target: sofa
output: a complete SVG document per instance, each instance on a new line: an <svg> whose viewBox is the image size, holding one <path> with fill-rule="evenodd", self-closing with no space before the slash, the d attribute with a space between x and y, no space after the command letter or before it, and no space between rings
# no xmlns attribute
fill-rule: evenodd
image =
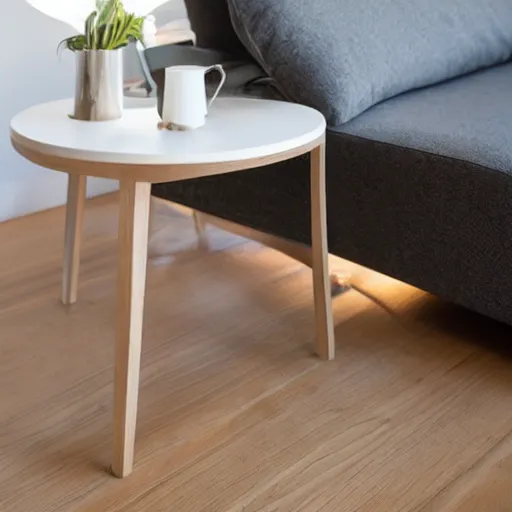
<svg viewBox="0 0 512 512"><path fill-rule="evenodd" d="M312 106L322 111L328 120L327 149L327 195L329 252L411 284L460 305L512 325L512 3L508 0L399 0L384 3L380 0L280 0L185 0L198 46L234 56L233 60L257 65L283 98ZM245 226L303 244L310 244L309 171L307 156L283 163L244 172L153 186L154 195Z"/></svg>

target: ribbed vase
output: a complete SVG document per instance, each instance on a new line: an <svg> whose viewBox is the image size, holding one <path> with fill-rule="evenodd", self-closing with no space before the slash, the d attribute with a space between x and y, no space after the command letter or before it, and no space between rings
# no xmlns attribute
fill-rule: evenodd
<svg viewBox="0 0 512 512"><path fill-rule="evenodd" d="M92 50L76 52L76 84L74 118L85 121L107 121L122 118L123 106L123 51L119 50Z"/></svg>

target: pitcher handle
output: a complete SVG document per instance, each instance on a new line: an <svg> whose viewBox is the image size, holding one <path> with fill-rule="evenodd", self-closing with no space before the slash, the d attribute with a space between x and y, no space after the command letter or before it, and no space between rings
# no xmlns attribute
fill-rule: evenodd
<svg viewBox="0 0 512 512"><path fill-rule="evenodd" d="M211 99L209 100L208 105L208 109L210 108L212 104L218 96L220 92L226 81L227 76L225 71L222 66L223 65L214 65L210 67L208 67L205 71L205 75L214 70L219 72L221 76L221 80L220 83Z"/></svg>

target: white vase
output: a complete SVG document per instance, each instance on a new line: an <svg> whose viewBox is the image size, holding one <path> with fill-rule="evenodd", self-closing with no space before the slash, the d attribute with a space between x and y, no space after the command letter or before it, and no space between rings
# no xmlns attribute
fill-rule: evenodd
<svg viewBox="0 0 512 512"><path fill-rule="evenodd" d="M123 106L123 50L89 50L76 52L76 84L74 118L78 120L89 121L107 121L122 118Z"/></svg>

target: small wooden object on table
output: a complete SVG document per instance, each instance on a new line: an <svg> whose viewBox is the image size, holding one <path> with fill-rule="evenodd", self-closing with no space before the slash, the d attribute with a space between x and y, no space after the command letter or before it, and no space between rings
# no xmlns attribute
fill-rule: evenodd
<svg viewBox="0 0 512 512"><path fill-rule="evenodd" d="M155 108L126 110L122 119L101 123L73 121L68 116L74 106L67 100L40 105L29 109L16 116L11 122L11 139L16 150L27 159L41 166L68 173L69 177L67 206L62 300L66 304L74 303L77 298L80 241L86 190L86 176L120 180L119 250L118 255L118 307L115 356L114 445L113 473L120 478L132 472L138 396L146 267L151 184L245 170L289 159L311 152L312 253L317 336L316 347L318 355L325 360L334 358L334 339L327 257L326 203L325 188L325 119L317 111L303 106L281 102L241 98L222 98L212 106L206 126L191 132L171 132L157 130L159 119Z"/></svg>

